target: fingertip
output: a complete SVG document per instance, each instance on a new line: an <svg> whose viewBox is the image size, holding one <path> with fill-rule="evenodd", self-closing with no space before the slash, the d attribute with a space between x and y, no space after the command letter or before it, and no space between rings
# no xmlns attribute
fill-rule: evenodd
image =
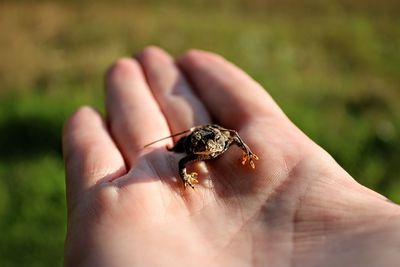
<svg viewBox="0 0 400 267"><path fill-rule="evenodd" d="M166 51L161 48L157 46L147 46L141 51L137 54L136 53L135 57L139 62L143 64L147 64L148 62L152 62L153 60L172 61L173 59Z"/></svg>
<svg viewBox="0 0 400 267"><path fill-rule="evenodd" d="M62 140L63 154L65 161L68 161L71 155L75 145L77 132L82 132L82 125L100 125L104 126L104 122L102 117L100 113L92 107L84 105L80 107L68 117L64 123L62 134Z"/></svg>
<svg viewBox="0 0 400 267"><path fill-rule="evenodd" d="M142 75L142 71L140 65L137 61L136 59L124 57L119 59L113 64L111 66L106 73L106 82L107 84L106 89L110 89L114 87L115 87L116 84L120 84L132 79L132 76Z"/></svg>
<svg viewBox="0 0 400 267"><path fill-rule="evenodd" d="M208 61L226 61L223 57L215 53L198 49L189 49L177 59L178 64L182 65L183 66L198 65Z"/></svg>
<svg viewBox="0 0 400 267"><path fill-rule="evenodd" d="M168 81L172 82L177 77L177 73L175 70L175 65L174 60L167 52L160 48L155 46L150 46L143 49L136 57L137 61L141 66L147 81L152 90L154 86L159 87L161 83L168 82Z"/></svg>
<svg viewBox="0 0 400 267"><path fill-rule="evenodd" d="M63 128L63 135L67 134L67 133L76 128L77 125L82 123L82 121L92 120L95 119L100 119L101 121L101 115L97 110L90 106L86 105L82 106L81 106L77 109L65 120Z"/></svg>

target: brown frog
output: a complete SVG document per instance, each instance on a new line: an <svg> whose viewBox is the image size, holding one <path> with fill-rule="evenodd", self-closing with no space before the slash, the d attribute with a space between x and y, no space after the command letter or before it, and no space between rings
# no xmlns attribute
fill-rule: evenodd
<svg viewBox="0 0 400 267"><path fill-rule="evenodd" d="M190 163L212 159L216 158L225 152L233 143L243 150L241 158L241 163L244 165L247 161L254 170L255 166L254 161L259 159L243 141L235 130L227 129L215 124L208 124L194 127L182 133L191 132L186 136L182 137L172 148L167 147L168 151L173 151L179 153L186 153L187 155L179 161L179 173L185 187L188 185L194 189L194 184L198 182L197 177L198 173L194 172L188 174L186 170L186 165Z"/></svg>

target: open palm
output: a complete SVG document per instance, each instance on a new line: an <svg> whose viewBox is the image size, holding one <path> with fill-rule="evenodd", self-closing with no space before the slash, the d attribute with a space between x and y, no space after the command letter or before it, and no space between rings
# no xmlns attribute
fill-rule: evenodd
<svg viewBox="0 0 400 267"><path fill-rule="evenodd" d="M324 151L293 125L262 87L235 66L215 54L192 50L176 61L160 49L152 47L146 49L134 59L121 59L108 71L106 86L107 124L92 108L82 107L66 123L63 140L67 173L68 227L65 258L67 266L333 266L392 266L393 251L382 252L379 256L360 255L360 251L367 250L370 242L382 242L385 238L371 234L372 229L390 228L400 236L399 227L389 219L400 215L400 209L380 195L358 184ZM143 149L146 144L163 137L204 123L217 123L224 127L237 130L242 138L259 157L255 170L237 163L242 151L233 147L217 159L189 166L189 170L199 172L199 182L195 190L184 188L178 174L178 160L184 156L166 151L166 145L172 145L172 140L166 140Z"/></svg>

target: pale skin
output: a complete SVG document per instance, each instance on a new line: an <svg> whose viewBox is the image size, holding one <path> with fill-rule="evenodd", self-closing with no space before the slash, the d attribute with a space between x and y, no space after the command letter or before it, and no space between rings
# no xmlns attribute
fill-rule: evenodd
<svg viewBox="0 0 400 267"><path fill-rule="evenodd" d="M163 50L155 47L145 48L136 58L119 59L106 75L106 119L89 107L82 107L71 116L64 128L63 143L67 177L68 228L65 251L65 266L271 266L275 267L304 266L397 266L400 261L400 208L381 195L359 184L335 162L331 156L300 131L285 115L264 89L241 70L218 55L202 51L192 50L175 60ZM194 126L208 123L217 123L224 127L237 130L242 138L259 157L254 170L240 164L241 150L232 148L216 159L188 168L199 173L195 190L184 188L178 173L178 161L183 156L167 151L164 147L173 145L173 140L165 140L143 149L147 143Z"/></svg>

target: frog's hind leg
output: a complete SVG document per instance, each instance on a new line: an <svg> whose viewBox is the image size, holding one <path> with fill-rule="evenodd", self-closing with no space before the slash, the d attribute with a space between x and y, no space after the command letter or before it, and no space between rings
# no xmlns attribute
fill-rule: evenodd
<svg viewBox="0 0 400 267"><path fill-rule="evenodd" d="M195 172L191 172L193 173L188 174L186 170L186 165L190 163L196 162L202 160L202 157L197 155L188 155L180 160L179 163L179 173L185 187L188 185L194 189L194 184L198 183L197 176L199 175Z"/></svg>

